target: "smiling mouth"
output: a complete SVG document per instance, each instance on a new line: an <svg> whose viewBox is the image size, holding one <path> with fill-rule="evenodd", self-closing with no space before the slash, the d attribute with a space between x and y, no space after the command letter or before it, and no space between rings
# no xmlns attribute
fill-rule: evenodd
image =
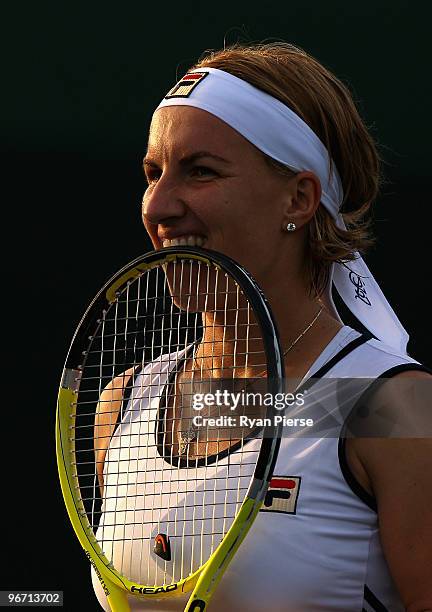
<svg viewBox="0 0 432 612"><path fill-rule="evenodd" d="M192 246L201 247L206 243L206 238L202 236L188 235L184 235L186 236L182 236L170 239L164 239L162 243L163 248L179 246Z"/></svg>

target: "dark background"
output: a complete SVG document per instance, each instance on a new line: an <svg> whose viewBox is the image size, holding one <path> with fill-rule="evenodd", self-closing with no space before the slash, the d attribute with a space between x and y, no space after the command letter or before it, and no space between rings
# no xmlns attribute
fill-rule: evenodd
<svg viewBox="0 0 432 612"><path fill-rule="evenodd" d="M1 589L64 589L66 610L98 610L90 585L89 567L70 527L59 489L55 462L54 433L56 394L63 363L74 330L85 307L104 281L124 264L150 248L140 221L140 202L145 186L141 165L151 113L163 95L204 50L242 39L281 38L305 48L351 86L363 116L381 147L387 181L375 208L377 244L366 260L412 336L410 354L431 366L428 337L430 309L427 262L430 227L425 219L429 203L430 161L430 98L426 90L430 73L427 23L418 2L315 2L273 4L266 10L248 4L229 7L193 2L176 6L139 2L78 4L69 2L15 3L3 18L2 121L5 186L2 210L3 242L7 247L3 261L4 349L3 369L7 401L3 408L3 449L8 449L2 462L2 536Z"/></svg>

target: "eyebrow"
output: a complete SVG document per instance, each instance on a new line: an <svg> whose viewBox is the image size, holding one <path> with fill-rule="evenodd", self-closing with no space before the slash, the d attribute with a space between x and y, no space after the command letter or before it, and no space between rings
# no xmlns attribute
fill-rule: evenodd
<svg viewBox="0 0 432 612"><path fill-rule="evenodd" d="M220 156L207 151L199 151L189 155L188 155L180 159L179 163L183 166L187 166L201 158L208 157L220 162L227 164L230 164L231 162ZM159 165L154 161L150 157L146 156L143 161L143 166L151 166L156 167Z"/></svg>

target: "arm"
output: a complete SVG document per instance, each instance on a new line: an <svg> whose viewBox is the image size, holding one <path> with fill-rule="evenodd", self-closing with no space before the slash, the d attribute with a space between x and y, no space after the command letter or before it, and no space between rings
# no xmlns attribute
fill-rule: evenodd
<svg viewBox="0 0 432 612"><path fill-rule="evenodd" d="M103 494L103 475L104 463L110 440L115 428L119 412L122 404L125 388L134 372L135 368L130 368L120 375L114 378L104 389L100 395L96 410L94 433L94 445L96 468L101 494Z"/></svg>
<svg viewBox="0 0 432 612"><path fill-rule="evenodd" d="M347 458L354 473L362 486L376 497L381 541L390 571L408 612L424 612L432 610L432 438L365 438L351 439L347 448ZM395 376L395 380L404 377L419 378L432 380L432 376L424 372L408 371ZM410 406L395 406L401 399L392 394L392 406L398 411L403 408L405 414L409 414ZM432 420L432 407L429 415Z"/></svg>

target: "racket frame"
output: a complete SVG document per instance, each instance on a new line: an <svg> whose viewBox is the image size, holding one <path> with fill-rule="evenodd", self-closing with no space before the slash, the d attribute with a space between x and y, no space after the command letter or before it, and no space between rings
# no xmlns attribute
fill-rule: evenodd
<svg viewBox="0 0 432 612"><path fill-rule="evenodd" d="M112 565L102 551L93 532L80 496L77 469L70 457L74 457L74 440L70 437L75 425L77 401L85 347L102 311L110 306L127 283L160 264L189 259L215 265L234 279L252 306L261 330L267 362L268 391L275 394L283 391L284 365L278 332L268 303L260 287L245 269L228 257L217 252L195 247L170 247L143 255L126 265L105 284L88 307L76 330L66 359L58 396L56 422L56 454L61 487L68 514L77 537L97 575L113 612L126 612L130 609L127 594L148 598L169 598L193 591L185 608L188 612L203 612L224 572L247 533L262 506L277 458L282 426L272 424L263 429L263 438L253 477L242 505L230 528L210 558L192 574L174 583L155 587L136 584L122 576ZM266 416L273 416L269 405Z"/></svg>

